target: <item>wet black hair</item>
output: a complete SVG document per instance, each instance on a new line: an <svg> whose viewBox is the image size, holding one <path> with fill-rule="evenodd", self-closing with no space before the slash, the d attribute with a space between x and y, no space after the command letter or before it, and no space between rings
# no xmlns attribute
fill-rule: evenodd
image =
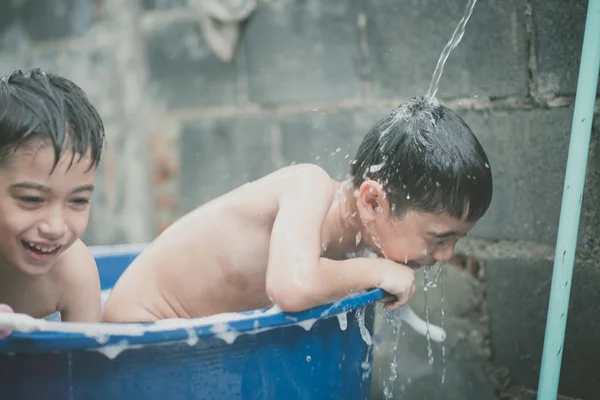
<svg viewBox="0 0 600 400"><path fill-rule="evenodd" d="M72 153L71 164L75 155L81 156L91 150L91 161L90 168L97 166L100 160L105 140L104 128L101 118L81 88L68 79L37 69L30 70L18 70L0 79L0 163L7 162L17 149L31 139L37 138L42 139L46 138L51 141L55 154L54 168L58 163L63 152L69 149Z"/></svg>
<svg viewBox="0 0 600 400"><path fill-rule="evenodd" d="M401 216L409 210L436 213L446 213L453 217L471 222L479 220L486 212L491 202L493 190L491 168L484 150L471 130L459 115L433 100L417 97L400 106L378 122L367 134L360 145L355 158L351 162L350 173L354 186L358 188L367 179L375 180L382 184L390 202L393 216Z"/></svg>

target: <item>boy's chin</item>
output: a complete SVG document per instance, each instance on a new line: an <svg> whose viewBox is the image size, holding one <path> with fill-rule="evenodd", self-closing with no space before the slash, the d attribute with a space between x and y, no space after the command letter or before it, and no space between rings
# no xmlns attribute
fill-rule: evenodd
<svg viewBox="0 0 600 400"><path fill-rule="evenodd" d="M417 270L427 265L420 263L416 261L408 261L406 264L406 265L415 270Z"/></svg>
<svg viewBox="0 0 600 400"><path fill-rule="evenodd" d="M52 267L54 263L49 262L43 265L38 264L34 264L27 262L22 261L17 267L18 271L23 275L29 276L31 277L42 276L48 273Z"/></svg>
<svg viewBox="0 0 600 400"><path fill-rule="evenodd" d="M417 270L424 267L433 266L435 263L432 264L419 262L417 261L408 261L406 264L406 265L415 270Z"/></svg>

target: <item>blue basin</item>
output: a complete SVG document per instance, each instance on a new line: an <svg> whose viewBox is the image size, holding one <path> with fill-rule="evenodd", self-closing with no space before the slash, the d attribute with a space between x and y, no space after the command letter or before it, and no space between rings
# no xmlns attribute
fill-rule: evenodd
<svg viewBox="0 0 600 400"><path fill-rule="evenodd" d="M2 399L50 400L112 400L255 399L367 399L371 383L370 364L370 348L361 335L357 313L364 313L366 327L372 332L375 302L383 297L383 292L377 289L333 303L298 313L267 312L263 310L241 313L239 318L222 323L206 324L188 328L155 329L138 336L110 336L101 340L81 334L51 332L15 333L7 339L0 339L0 391ZM94 248L103 290L110 289L127 266L139 253L140 249L126 246ZM347 326L344 330L337 315L347 313Z"/></svg>

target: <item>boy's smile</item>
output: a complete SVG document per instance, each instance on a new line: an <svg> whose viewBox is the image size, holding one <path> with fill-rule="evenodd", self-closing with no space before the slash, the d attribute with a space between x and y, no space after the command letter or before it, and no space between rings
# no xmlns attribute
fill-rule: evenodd
<svg viewBox="0 0 600 400"><path fill-rule="evenodd" d="M89 151L82 156L72 154L68 149L63 152L58 163L54 167L55 157L53 147L47 142L37 139L33 139L15 151L5 163L0 166L0 255L0 269L15 268L27 275L38 275L46 273L56 259L80 237L87 226L96 167L91 167L91 159Z"/></svg>
<svg viewBox="0 0 600 400"><path fill-rule="evenodd" d="M21 245L23 246L26 254L31 257L34 262L39 262L43 263L52 260L59 252L63 245L56 244L36 242L31 242L23 240L20 240Z"/></svg>

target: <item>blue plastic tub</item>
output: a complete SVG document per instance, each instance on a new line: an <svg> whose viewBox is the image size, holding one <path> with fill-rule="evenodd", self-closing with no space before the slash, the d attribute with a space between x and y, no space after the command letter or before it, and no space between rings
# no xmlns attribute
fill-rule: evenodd
<svg viewBox="0 0 600 400"><path fill-rule="evenodd" d="M365 312L365 326L372 332L374 303L383 297L382 290L374 290L335 303L298 313L245 313L245 317L222 324L176 329L155 330L139 336L110 336L100 343L96 339L80 334L69 334L53 332L15 333L8 339L0 340L0 398L8 400L80 400L229 399L367 399L370 387L370 348L362 337L356 312ZM139 253L139 249L113 247L95 249L103 290L110 289L123 271ZM344 330L338 316L347 312L347 326Z"/></svg>

